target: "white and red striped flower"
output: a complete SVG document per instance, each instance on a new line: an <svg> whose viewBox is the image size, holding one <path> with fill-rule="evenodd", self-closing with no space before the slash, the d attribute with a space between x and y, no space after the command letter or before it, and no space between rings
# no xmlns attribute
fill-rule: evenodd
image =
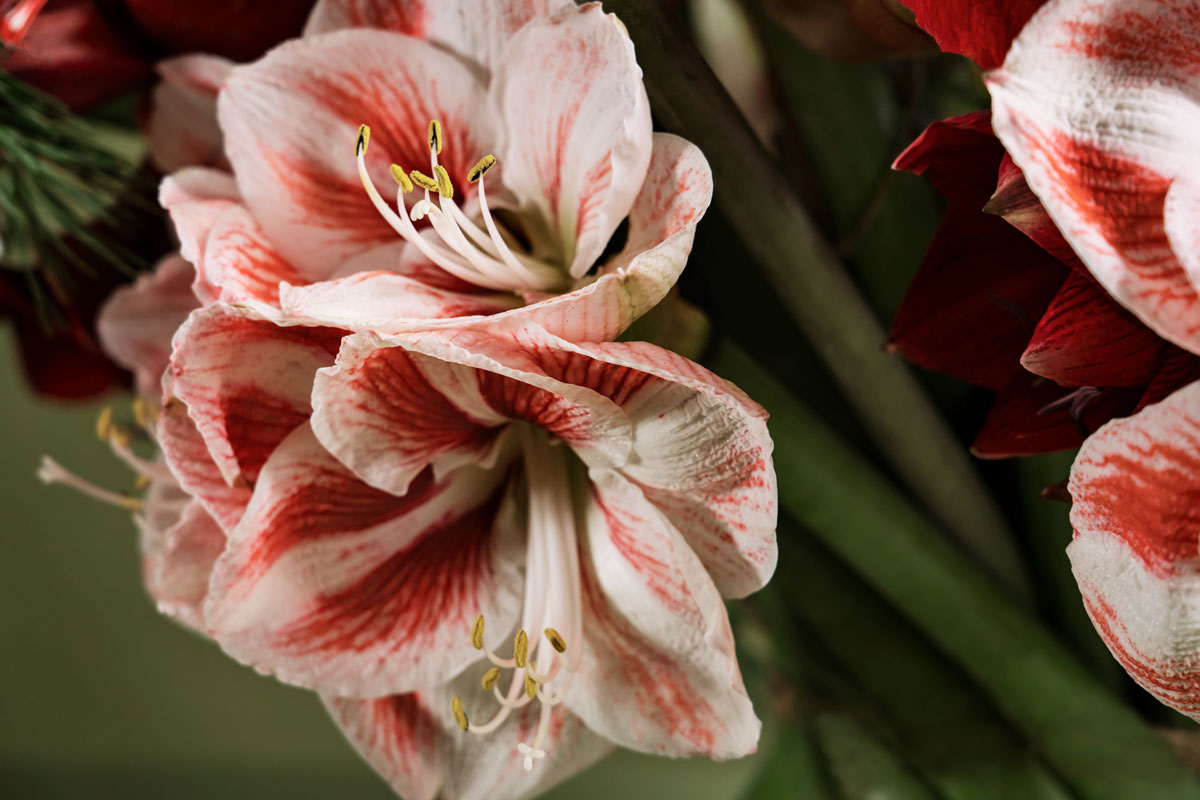
<svg viewBox="0 0 1200 800"><path fill-rule="evenodd" d="M219 303L193 316L190 327L207 318L204 342L189 353L180 335L172 372L174 385L195 390L188 408L201 430L216 437L255 489L213 573L204 614L209 631L230 654L257 669L321 692L357 747L404 797L516 797L547 785L600 756L614 743L648 752L730 758L753 751L760 728L742 684L722 597L740 597L760 588L774 570L776 493L764 412L733 387L680 356L644 343L571 343L526 320L503 319L450 329L385 336L365 331L342 339L335 365L317 371L311 413L269 450L261 445L278 434L237 414L289 393L325 351L319 328L279 328ZM215 363L205 350L246 364Z"/></svg>
<svg viewBox="0 0 1200 800"><path fill-rule="evenodd" d="M1193 354L1200 354L1200 149L1200 6L1188 0L1052 0L1037 12L1014 42L1002 68L986 76L993 98L994 128L1068 243L1100 285L1155 332ZM1200 720L1200 383L1192 383L1131 417L1110 422L1086 441L1073 467L1069 485L1075 538L1068 551L1087 608L1101 636L1133 678L1164 702Z"/></svg>
<svg viewBox="0 0 1200 800"><path fill-rule="evenodd" d="M279 47L257 62L230 70L216 101L225 156L234 178L204 168L185 169L166 181L161 199L174 218L185 256L198 267L197 291L203 299L272 305L294 321L387 333L473 316L507 313L531 318L571 340L598 341L612 339L668 293L686 262L695 228L711 199L711 171L699 150L679 137L652 133L647 99L630 40L620 23L595 4L577 8L570 0L388 0L326 0L315 7L304 37ZM174 61L175 83L212 85L216 62ZM614 233L628 217L628 236L622 247L609 247ZM225 205L213 207L213 187L223 181Z"/></svg>

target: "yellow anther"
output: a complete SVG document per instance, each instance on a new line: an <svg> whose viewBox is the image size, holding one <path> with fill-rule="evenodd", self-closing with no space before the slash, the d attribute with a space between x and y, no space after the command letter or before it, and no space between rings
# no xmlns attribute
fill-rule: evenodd
<svg viewBox="0 0 1200 800"><path fill-rule="evenodd" d="M114 429L113 420L114 413L112 407L105 407L99 414L96 421L95 431L98 438L103 442L107 443L112 435Z"/></svg>
<svg viewBox="0 0 1200 800"><path fill-rule="evenodd" d="M439 191L438 181L414 169L410 173L411 180L417 186L428 191Z"/></svg>
<svg viewBox="0 0 1200 800"><path fill-rule="evenodd" d="M112 424L109 441L114 443L120 447L128 448L132 441L132 437L127 427L116 424Z"/></svg>
<svg viewBox="0 0 1200 800"><path fill-rule="evenodd" d="M456 695L452 700L451 707L453 716L456 722L463 731L469 730L469 722L461 701Z"/></svg>
<svg viewBox="0 0 1200 800"><path fill-rule="evenodd" d="M498 161L494 155L488 154L481 158L468 173L468 182L473 184L482 178L486 172L492 168Z"/></svg>
<svg viewBox="0 0 1200 800"><path fill-rule="evenodd" d="M453 199L454 190L452 182L447 171L441 164L435 166L434 170L439 194L449 199Z"/></svg>
<svg viewBox="0 0 1200 800"><path fill-rule="evenodd" d="M392 163L389 168L391 176L405 194L412 192L414 187L412 182L403 169L398 164Z"/></svg>
<svg viewBox="0 0 1200 800"><path fill-rule="evenodd" d="M481 613L476 618L473 624L471 632L471 642L475 649L482 650L484 646L483 636L484 634L484 618Z"/></svg>
<svg viewBox="0 0 1200 800"><path fill-rule="evenodd" d="M538 688L537 682L527 673L524 678L525 690L528 697L532 698L536 696Z"/></svg>
<svg viewBox="0 0 1200 800"><path fill-rule="evenodd" d="M481 683L484 690L491 691L497 684L501 676L501 672L499 668L493 667L486 672L482 678Z"/></svg>
<svg viewBox="0 0 1200 800"><path fill-rule="evenodd" d="M150 477L144 474L139 474L136 479L135 484L135 491L142 491L149 487L151 481Z"/></svg>
<svg viewBox="0 0 1200 800"><path fill-rule="evenodd" d="M564 653L566 649L565 639L553 628L547 627L544 631L545 636L555 650L559 653Z"/></svg>
<svg viewBox="0 0 1200 800"><path fill-rule="evenodd" d="M364 153L369 145L370 131L369 125L362 124L359 129L356 144L356 156Z"/></svg>
<svg viewBox="0 0 1200 800"><path fill-rule="evenodd" d="M528 638L527 634L524 630L520 630L516 636L514 642L514 657L515 663L518 668L525 668L528 651Z"/></svg>
<svg viewBox="0 0 1200 800"><path fill-rule="evenodd" d="M133 400L132 409L137 424L143 428L151 427L156 421L157 412L139 396Z"/></svg>
<svg viewBox="0 0 1200 800"><path fill-rule="evenodd" d="M437 154L441 154L443 144L441 122L433 118L429 123L428 128L428 142L430 150Z"/></svg>

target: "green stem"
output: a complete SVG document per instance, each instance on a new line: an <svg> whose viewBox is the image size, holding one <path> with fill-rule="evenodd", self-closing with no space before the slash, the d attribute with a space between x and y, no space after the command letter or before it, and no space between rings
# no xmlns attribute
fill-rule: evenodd
<svg viewBox="0 0 1200 800"><path fill-rule="evenodd" d="M1083 800L1200 799L1200 787L1141 720L1100 685L1040 624L938 533L937 529L861 456L849 448L742 353L726 345L717 352L711 366L761 402L770 413L782 507L888 599L977 684L999 712L1035 746L1047 762Z"/></svg>
<svg viewBox="0 0 1200 800"><path fill-rule="evenodd" d="M810 339L874 439L911 488L931 510L992 573L1021 598L1032 594L1012 537L960 443L953 437L905 365L882 351L885 334L836 257L690 40L669 21L659 3L645 0L604 0L604 6L624 20L635 44L656 115L665 126L686 136L704 151L714 171L717 204L774 287L792 318Z"/></svg>

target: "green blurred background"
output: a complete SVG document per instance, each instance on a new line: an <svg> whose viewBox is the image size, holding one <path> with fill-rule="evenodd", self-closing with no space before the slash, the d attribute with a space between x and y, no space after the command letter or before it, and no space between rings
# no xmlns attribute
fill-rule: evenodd
<svg viewBox="0 0 1200 800"><path fill-rule="evenodd" d="M95 415L104 404L128 402L120 395L88 405L57 406L33 399L16 361L12 332L0 329L0 530L0 799L17 800L52 798L192 799L339 798L382 800L394 795L353 752L312 694L261 677L231 660L212 645L157 614L141 588L135 529L127 512L98 504L61 487L43 487L34 476L41 454L52 454L69 469L110 488L131 488L132 476L93 435ZM758 764L754 758L732 763L678 762L618 753L548 795L552 798L688 798L722 800L742 795Z"/></svg>

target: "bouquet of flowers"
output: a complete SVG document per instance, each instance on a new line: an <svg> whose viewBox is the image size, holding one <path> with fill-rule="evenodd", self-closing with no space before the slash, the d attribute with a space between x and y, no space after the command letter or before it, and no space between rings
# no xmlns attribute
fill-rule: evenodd
<svg viewBox="0 0 1200 800"><path fill-rule="evenodd" d="M1200 607L1200 169L1188 160L1200 139L1200 7L1192 0L691 0L302 0L267 4L230 0L10 0L0 6L6 60L0 76L0 310L12 321L27 379L46 398L78 400L129 391L131 402L103 407L95 432L138 481L131 492L71 468L71 451L46 454L36 475L132 514L145 589L160 612L242 665L314 694L360 757L405 800L536 797L620 748L663 757L750 760L744 798L971 800L1126 800L1199 798ZM677 797L673 786L646 785L646 797Z"/></svg>

